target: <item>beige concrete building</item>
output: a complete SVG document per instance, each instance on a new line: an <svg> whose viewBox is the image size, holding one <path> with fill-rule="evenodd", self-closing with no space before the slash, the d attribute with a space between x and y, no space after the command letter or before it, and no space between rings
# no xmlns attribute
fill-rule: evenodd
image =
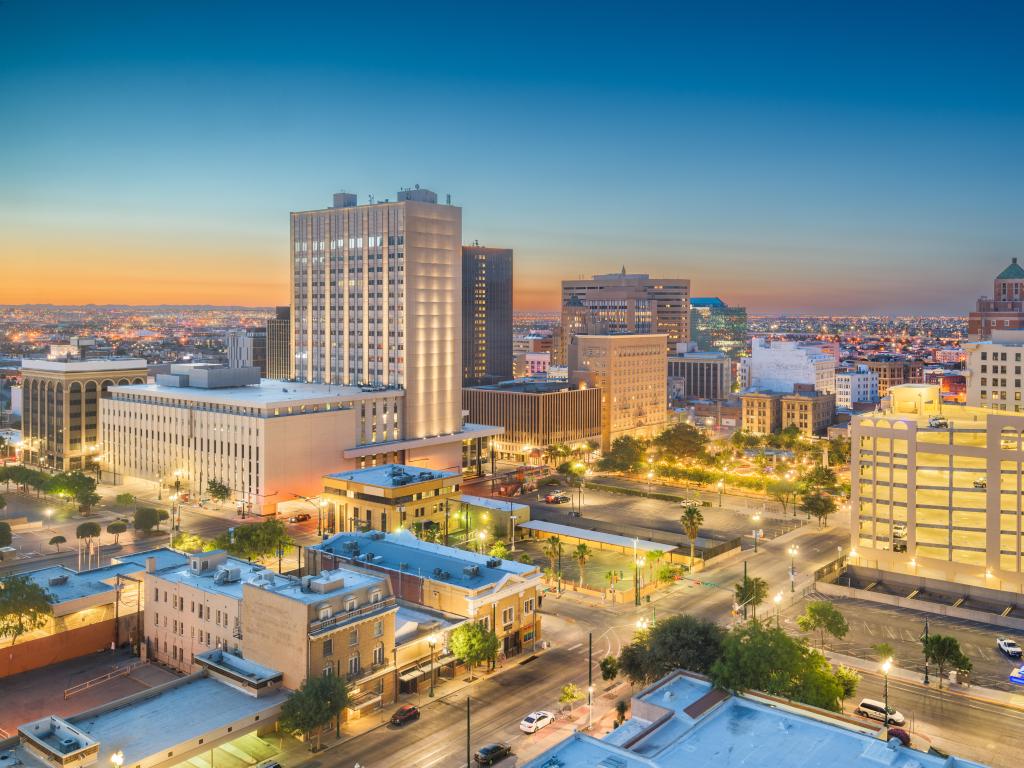
<svg viewBox="0 0 1024 768"><path fill-rule="evenodd" d="M233 502L256 514L273 514L280 503L320 494L324 474L375 462L394 461L399 455L387 448L401 435L404 392L396 390L287 383L259 379L254 369L233 369L199 366L172 366L172 374L159 376L155 384L110 387L110 397L99 403L103 421L104 469L115 483L132 476L170 486L176 480L193 493L204 493L209 479L224 483L230 488ZM458 465L459 443L454 443L455 459L450 462Z"/></svg>
<svg viewBox="0 0 1024 768"><path fill-rule="evenodd" d="M667 421L667 353L664 334L625 334L602 336L577 335L569 348L569 383L572 388L595 387L601 390L602 404L602 450L608 450L615 439L627 435L643 438L653 437L665 428Z"/></svg>
<svg viewBox="0 0 1024 768"><path fill-rule="evenodd" d="M742 411L742 431L756 435L767 435L780 430L782 426L782 395L778 393L756 392L746 392L741 395Z"/></svg>
<svg viewBox="0 0 1024 768"><path fill-rule="evenodd" d="M574 337L582 334L599 335L628 334L664 334L666 342L666 352L674 352L677 344L690 340L690 280L680 278L652 278L646 274L627 274L623 266L622 272L595 276L588 280L567 280L562 282L562 315L559 352L556 362L563 364L568 360L568 349Z"/></svg>
<svg viewBox="0 0 1024 768"><path fill-rule="evenodd" d="M426 469L396 464L388 464L325 475L322 497L326 502L325 514L334 520L327 530L345 532L377 529L385 532L405 527L422 537L429 528L445 534L448 527L448 515L452 501L458 506L458 497L462 478L461 473Z"/></svg>
<svg viewBox="0 0 1024 768"><path fill-rule="evenodd" d="M22 423L22 458L25 463L60 471L89 469L97 463L104 451L101 434L103 414L99 405L111 388L119 385L144 384L147 379L147 362L142 358L87 358L59 360L25 359L22 363L23 388Z"/></svg>
<svg viewBox="0 0 1024 768"><path fill-rule="evenodd" d="M590 387L570 387L567 382L527 380L463 389L463 405L471 422L502 426L505 432L491 440L497 458L528 463L535 450L558 444L584 447L592 441L600 444L602 437L602 390Z"/></svg>
<svg viewBox="0 0 1024 768"><path fill-rule="evenodd" d="M494 630L501 643L501 653L507 657L532 649L541 637L541 620L537 611L541 589L541 574L538 566L493 558L459 549L421 541L408 532L389 534L371 531L363 533L340 534L308 550L310 566L315 569L327 569L357 565L389 576L394 593L401 599L421 606L477 621Z"/></svg>
<svg viewBox="0 0 1024 768"><path fill-rule="evenodd" d="M858 365L866 365L869 370L877 374L878 378L878 397L885 397L891 387L912 383L923 383L924 365L922 361L882 355L866 360L857 361Z"/></svg>
<svg viewBox="0 0 1024 768"><path fill-rule="evenodd" d="M1022 371L1024 350L1024 330L1009 330L993 329L989 332L990 340L964 344L967 360L965 374L967 390L966 405L996 410L1020 412L1024 404L1022 400L1024 375Z"/></svg>
<svg viewBox="0 0 1024 768"><path fill-rule="evenodd" d="M724 400L732 393L733 384L732 360L723 353L716 350L708 352L687 350L688 345L680 344L676 352L668 356L668 379L669 397L673 400Z"/></svg>
<svg viewBox="0 0 1024 768"><path fill-rule="evenodd" d="M804 436L823 435L836 416L836 394L799 390L793 393L784 395L780 399L781 411L781 430L794 425Z"/></svg>
<svg viewBox="0 0 1024 768"><path fill-rule="evenodd" d="M291 213L291 296L293 371L297 380L345 386L384 386L404 389L406 408L402 421L405 438L424 438L461 432L461 303L462 279L461 208L437 203L437 194L418 188L401 190L396 201L358 205L355 194L337 193L332 208Z"/></svg>
<svg viewBox="0 0 1024 768"><path fill-rule="evenodd" d="M921 384L894 387L880 412L856 416L851 424L852 448L851 546L856 549L855 564L903 573L1020 592L1024 587L1024 560L1022 556L1024 509L1024 415L942 403L938 386Z"/></svg>

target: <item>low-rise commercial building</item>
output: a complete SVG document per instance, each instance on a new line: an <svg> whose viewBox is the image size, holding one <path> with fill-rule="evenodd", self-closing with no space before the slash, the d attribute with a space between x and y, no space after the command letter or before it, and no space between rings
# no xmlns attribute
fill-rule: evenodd
<svg viewBox="0 0 1024 768"><path fill-rule="evenodd" d="M1024 590L1024 414L942 403L937 385L901 385L891 390L881 412L854 417L851 427L852 447L851 546L857 550L856 564L905 573L1016 591Z"/></svg>
<svg viewBox="0 0 1024 768"><path fill-rule="evenodd" d="M782 425L782 415L781 394L769 392L745 392L741 395L742 409L742 430L753 435L768 435L780 430Z"/></svg>
<svg viewBox="0 0 1024 768"><path fill-rule="evenodd" d="M371 532L339 534L308 550L309 565L314 571L354 565L387 575L395 595L405 601L479 622L497 634L503 655L510 656L534 647L541 637L541 619L537 612L541 583L541 574L538 566L505 560L418 540L409 532L390 534Z"/></svg>
<svg viewBox="0 0 1024 768"><path fill-rule="evenodd" d="M592 441L600 442L602 435L602 394L601 389L572 387L566 382L524 380L483 387L463 389L463 406L472 422L500 426L505 431L491 440L496 458L515 460L526 463L534 449L559 444L585 446Z"/></svg>
<svg viewBox="0 0 1024 768"><path fill-rule="evenodd" d="M860 363L854 368L837 371L836 376L836 407L846 409L854 409L857 404L877 403L879 399L878 388L878 374L870 369L867 365Z"/></svg>
<svg viewBox="0 0 1024 768"><path fill-rule="evenodd" d="M835 373L838 352L835 345L822 342L772 341L755 336L751 344L751 356L742 359L740 363L740 390L750 389L783 393L792 392L797 385L808 385L821 392L835 392Z"/></svg>
<svg viewBox="0 0 1024 768"><path fill-rule="evenodd" d="M727 398L732 391L733 382L732 369L733 361L719 350L706 352L686 348L693 345L681 345L677 352L668 357L668 395L674 401L679 401L695 399L706 400L721 400Z"/></svg>
<svg viewBox="0 0 1024 768"><path fill-rule="evenodd" d="M106 447L102 445L102 423L104 415L100 405L113 387L134 384L143 385L147 379L147 362L139 358L68 358L59 360L26 359L22 361L22 459L26 464L35 465L58 471L85 470L93 468L100 461Z"/></svg>
<svg viewBox="0 0 1024 768"><path fill-rule="evenodd" d="M1022 400L1024 375L1022 371L1024 351L1024 330L1009 330L995 329L990 331L988 340L964 344L967 360L965 374L967 390L965 403L970 406L1020 412L1024 404Z"/></svg>
<svg viewBox="0 0 1024 768"><path fill-rule="evenodd" d="M857 362L865 365L878 376L878 392L879 398L885 397L892 387L904 384L923 382L923 362L896 355L875 355L866 360L862 360Z"/></svg>
<svg viewBox="0 0 1024 768"><path fill-rule="evenodd" d="M836 398L834 394L799 389L793 393L781 396L781 430L791 426L795 427L805 436L823 435L834 419L836 408Z"/></svg>
<svg viewBox="0 0 1024 768"><path fill-rule="evenodd" d="M601 449L607 451L615 439L627 435L640 438L652 438L665 429L667 421L667 343L665 334L625 334L621 335L576 335L569 347L569 383L572 388L591 387L601 389L602 419Z"/></svg>
<svg viewBox="0 0 1024 768"><path fill-rule="evenodd" d="M326 502L327 532L347 532L373 529L387 531L407 527L423 537L429 531L445 535L448 529L451 500L457 501L462 478L461 473L426 469L396 464L376 466L325 475L322 499Z"/></svg>

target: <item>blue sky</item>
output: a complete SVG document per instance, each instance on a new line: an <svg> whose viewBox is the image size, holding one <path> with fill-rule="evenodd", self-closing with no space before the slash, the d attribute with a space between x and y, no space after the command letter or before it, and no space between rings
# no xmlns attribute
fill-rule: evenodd
<svg viewBox="0 0 1024 768"><path fill-rule="evenodd" d="M555 307L559 279L620 268L692 278L694 295L712 295L765 312L965 313L1024 241L1024 106L1021 5L991 3L740 3L603 5L599 3L386 4L194 2L64 2L5 0L0 9L0 252L8 279L0 281L0 301L285 303L287 296L287 212L326 205L337 188L391 198L399 186L422 183L464 207L464 239L516 249L517 308Z"/></svg>

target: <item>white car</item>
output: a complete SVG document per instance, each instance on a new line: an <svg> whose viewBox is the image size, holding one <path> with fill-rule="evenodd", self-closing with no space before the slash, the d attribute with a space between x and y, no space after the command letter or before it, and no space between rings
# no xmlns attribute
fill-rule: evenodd
<svg viewBox="0 0 1024 768"><path fill-rule="evenodd" d="M520 730L526 733L533 733L551 724L554 720L554 716L551 712L545 711L537 711L529 714L520 722Z"/></svg>
<svg viewBox="0 0 1024 768"><path fill-rule="evenodd" d="M996 640L998 649L1011 658L1022 658L1022 649L1014 640L1007 638L999 638Z"/></svg>

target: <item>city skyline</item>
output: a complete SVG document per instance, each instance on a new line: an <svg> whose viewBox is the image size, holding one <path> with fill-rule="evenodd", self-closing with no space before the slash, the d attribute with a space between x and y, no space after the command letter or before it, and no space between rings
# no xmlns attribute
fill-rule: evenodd
<svg viewBox="0 0 1024 768"><path fill-rule="evenodd" d="M558 309L558 281L619 270L691 279L694 296L717 295L757 313L964 314L1021 247L1019 133L1024 103L1012 81L1016 8L992 5L983 12L910 4L877 19L870 9L747 8L741 17L720 11L652 10L622 18L597 5L582 20L569 8L513 16L411 5L389 19L384 46L377 45L370 9L313 9L323 29L339 29L337 45L314 46L279 30L280 18L262 8L225 3L215 8L145 7L107 14L69 4L52 24L50 4L6 3L0 13L8 37L0 54L0 85L14 117L0 126L0 155L7 181L0 189L0 249L6 265L0 303L283 304L287 295L287 213L314 208L339 188L392 200L399 187L422 183L464 208L464 241L516 250L515 309Z"/></svg>

